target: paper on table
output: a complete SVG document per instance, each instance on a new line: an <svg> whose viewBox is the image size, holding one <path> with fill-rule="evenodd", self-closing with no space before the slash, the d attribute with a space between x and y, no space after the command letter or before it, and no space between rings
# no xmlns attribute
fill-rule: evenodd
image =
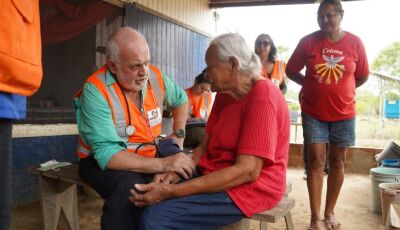
<svg viewBox="0 0 400 230"><path fill-rule="evenodd" d="M71 165L71 163L69 162L58 162L54 160L52 160L52 162L49 161L43 164L40 165L43 166L39 168L36 170L43 171L53 170L64 166ZM48 163L49 162L51 163Z"/></svg>

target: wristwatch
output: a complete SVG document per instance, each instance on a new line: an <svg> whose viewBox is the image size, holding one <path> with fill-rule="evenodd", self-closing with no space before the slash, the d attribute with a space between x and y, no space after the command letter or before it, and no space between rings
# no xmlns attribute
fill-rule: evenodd
<svg viewBox="0 0 400 230"><path fill-rule="evenodd" d="M174 131L173 134L174 134L179 138L184 138L186 133L184 129L178 129Z"/></svg>

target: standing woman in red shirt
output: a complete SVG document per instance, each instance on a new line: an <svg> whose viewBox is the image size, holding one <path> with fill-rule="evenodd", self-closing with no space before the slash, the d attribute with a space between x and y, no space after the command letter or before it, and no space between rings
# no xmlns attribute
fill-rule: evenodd
<svg viewBox="0 0 400 230"><path fill-rule="evenodd" d="M346 155L347 147L355 144L355 89L367 81L369 73L368 61L364 47L360 39L356 36L340 28L344 13L340 0L323 0L319 7L317 20L321 29L302 38L297 46L288 63L286 73L289 78L302 86L303 94L301 100L304 142L307 146L309 151L309 167L307 181L310 201L311 215L310 229L323 229L325 224L328 229L340 229L340 223L335 219L334 210L344 179L344 162ZM324 216L324 222L320 215L320 211L323 182L323 172L326 153L326 143L329 143L329 168ZM305 67L306 69L305 76L299 72Z"/></svg>
<svg viewBox="0 0 400 230"><path fill-rule="evenodd" d="M280 89L283 94L285 94L287 90L285 79L285 71L286 65L283 61L277 60L277 49L270 35L266 34L260 34L257 38L255 42L255 52L259 57L261 62L262 68L262 75L264 78L269 79Z"/></svg>
<svg viewBox="0 0 400 230"><path fill-rule="evenodd" d="M250 217L259 212L273 208L282 198L285 192L289 141L290 122L288 109L282 93L268 80L259 75L261 69L259 58L246 43L243 37L238 34L224 34L212 39L205 58L207 66L206 78L211 80L211 90L218 92L206 127L206 133L199 147L194 150L193 159L199 169L199 176L175 185L176 175L167 175L158 183L135 185L136 191L132 190L130 199L135 205L142 206L152 205L145 208L141 216L139 230L184 229L198 230L209 229L218 229L223 226L237 221L245 217Z"/></svg>

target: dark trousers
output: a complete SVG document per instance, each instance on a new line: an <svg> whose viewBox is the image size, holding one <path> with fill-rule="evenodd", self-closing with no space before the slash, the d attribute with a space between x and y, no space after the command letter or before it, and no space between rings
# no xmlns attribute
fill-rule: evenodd
<svg viewBox="0 0 400 230"><path fill-rule="evenodd" d="M226 192L215 192L217 193L200 194L166 200L148 207L144 211L141 217L140 226L139 230L216 230L221 228L221 227L238 221L245 217L242 212L229 197Z"/></svg>
<svg viewBox="0 0 400 230"><path fill-rule="evenodd" d="M149 182L151 176L147 176L144 174L128 171L108 170L102 171L94 158L90 157L91 158L81 159L79 165L79 174L82 179L92 186L97 193L105 200L103 206L103 213L101 219L101 230L133 230L137 229L138 221L143 209L135 206L128 199L130 194L129 191L137 183L141 184Z"/></svg>
<svg viewBox="0 0 400 230"><path fill-rule="evenodd" d="M10 225L10 219L11 197L11 144L12 124L12 120L6 119L0 119L0 230L8 230Z"/></svg>

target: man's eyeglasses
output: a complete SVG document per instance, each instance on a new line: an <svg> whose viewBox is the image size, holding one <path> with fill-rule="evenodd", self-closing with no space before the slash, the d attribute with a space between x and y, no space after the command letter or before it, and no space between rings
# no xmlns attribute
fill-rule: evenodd
<svg viewBox="0 0 400 230"><path fill-rule="evenodd" d="M261 46L261 45L265 46L265 47L270 45L272 43L269 41L256 41L256 46Z"/></svg>
<svg viewBox="0 0 400 230"><path fill-rule="evenodd" d="M318 14L318 19L326 20L324 19L327 18L327 20L330 20L336 17L337 16L339 15L337 14L328 14L324 15L322 14Z"/></svg>
<svg viewBox="0 0 400 230"><path fill-rule="evenodd" d="M148 68L150 64L150 60L147 61L143 63L132 64L128 66L128 69L133 72L134 72L142 68Z"/></svg>
<svg viewBox="0 0 400 230"><path fill-rule="evenodd" d="M140 63L132 64L125 66L127 68L131 71L134 72L142 68L148 68L150 64L150 60L146 61L144 63ZM114 62L115 64L120 65L122 64L119 62Z"/></svg>

